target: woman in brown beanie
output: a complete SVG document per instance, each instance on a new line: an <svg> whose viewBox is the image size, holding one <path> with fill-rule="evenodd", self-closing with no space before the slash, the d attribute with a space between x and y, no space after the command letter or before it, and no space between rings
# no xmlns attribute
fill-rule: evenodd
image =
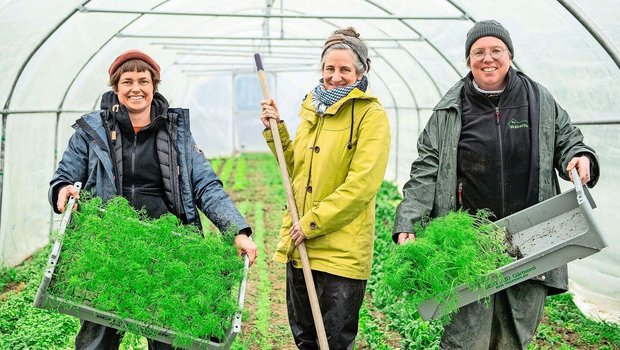
<svg viewBox="0 0 620 350"><path fill-rule="evenodd" d="M252 264L258 250L249 237L251 229L222 188L222 184L193 139L189 127L189 110L169 107L167 100L157 90L160 79L160 67L149 55L137 50L130 50L117 57L109 68L109 83L113 90L104 93L101 102L101 109L81 117L74 126L75 131L50 183L49 202L57 213L64 212L69 196L80 196L73 183L83 182L83 188L106 200L122 194L136 209L144 209L150 217L156 218L166 213L172 213L184 223L201 227L198 210L202 211L223 233L234 229L237 234L234 241L238 251L247 253ZM99 324L83 320L75 342L77 349L118 349L123 333ZM170 349L171 345L148 339L148 349Z"/></svg>
<svg viewBox="0 0 620 350"><path fill-rule="evenodd" d="M434 217L442 216L453 210L465 210L474 212L480 209L489 209L499 219L534 205L559 193L559 186L555 171L565 180L570 179L572 168L577 169L581 182L593 188L599 177L598 158L594 150L583 143L583 137L579 129L571 125L569 117L544 87L510 66L515 52L508 32L499 22L489 20L476 23L466 35L465 56L470 72L446 93L436 107L418 141L419 158L412 163L411 178L403 187L404 198L397 210L393 238L399 244L415 239L414 225L427 215ZM464 306L452 317L452 321L445 329L440 345L440 349L525 349L535 333L542 316L546 296L567 291L567 275L565 266L518 284L492 295L489 299Z"/></svg>
<svg viewBox="0 0 620 350"><path fill-rule="evenodd" d="M274 100L261 100L262 112L259 119L269 129L269 117L278 120L278 132L281 138L300 219L294 226L290 214L286 212L280 234L281 238L274 256L275 261L286 263L287 306L290 326L297 346L301 349L318 349L316 331L314 325L299 254L295 247L305 241L330 349L353 349L358 327L358 313L364 297L366 281L369 277L373 252L375 209L375 195L384 177L390 144L390 130L386 113L377 99L369 91L367 73L370 67L367 47L352 27L334 32L326 41L321 58L322 78L317 86L308 93L302 104L299 114L301 121L294 140L290 138L285 123L281 120ZM273 138L270 130L264 130L264 137L273 150Z"/></svg>

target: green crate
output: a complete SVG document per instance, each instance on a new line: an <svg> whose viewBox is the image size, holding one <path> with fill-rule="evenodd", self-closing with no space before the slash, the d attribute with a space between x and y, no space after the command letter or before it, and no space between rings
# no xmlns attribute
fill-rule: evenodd
<svg viewBox="0 0 620 350"><path fill-rule="evenodd" d="M71 218L71 210L67 210L63 215L60 225L58 239L54 242L43 278L36 295L34 303L35 307L53 310L116 329L126 331L130 325L133 331L137 328L139 334L144 335L148 334L149 338L169 344L177 335L174 331L164 328L151 325L129 318L123 318L116 314L99 310L94 308L57 297L48 293L48 287L53 280L55 268L58 263L62 249L62 238ZM222 339L203 339L195 338L193 345L189 349L229 349L235 338L241 330L241 311L238 311L231 321L231 327L227 329ZM240 284L238 296L239 310L243 309L249 264L248 256L244 256L244 269L243 278ZM65 208L72 208L75 202L72 197ZM76 183L76 187L81 187L81 183Z"/></svg>

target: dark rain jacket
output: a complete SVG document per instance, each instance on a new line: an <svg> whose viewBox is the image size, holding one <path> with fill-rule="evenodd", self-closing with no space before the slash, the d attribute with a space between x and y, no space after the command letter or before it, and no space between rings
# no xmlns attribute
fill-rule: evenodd
<svg viewBox="0 0 620 350"><path fill-rule="evenodd" d="M223 188L221 182L213 170L209 162L196 144L190 132L189 113L187 109L167 108L167 102L159 93L155 93L154 102L163 101L165 106L163 114L157 117L162 119L160 126L155 133L157 153L163 182L164 198L169 210L187 224L193 224L201 228L198 210L202 211L222 233L230 231L237 233L242 230L250 234L249 226ZM110 118L110 111L106 108L83 116L73 125L75 132L72 136L50 184L48 198L55 212L58 191L61 186L79 181L83 183L83 189L90 191L106 200L121 194L122 174L122 148L120 136L112 143L112 130L119 136L120 130L115 118ZM104 94L104 101L110 96Z"/></svg>
<svg viewBox="0 0 620 350"><path fill-rule="evenodd" d="M439 217L457 209L457 151L461 130L461 98L466 78L463 78L448 91L437 105L418 140L418 157L413 163L411 169L411 178L403 187L403 201L398 205L395 221L393 238L396 242L396 234L400 232L413 232L413 225L425 216ZM539 106L530 105L530 112L538 114L538 139L532 145L537 145L537 149L531 152L538 152L538 202L548 199L559 193L559 186L555 171L565 180L570 180L566 168L568 163L574 156L586 154L592 161L592 172L589 187L595 186L599 176L598 158L594 150L584 144L580 130L571 124L569 116L554 99L548 90L522 73L516 72L529 85L528 94L538 91L538 96L529 96L528 101L539 101ZM565 266L546 273L535 278L552 288L550 294L567 290L567 271Z"/></svg>

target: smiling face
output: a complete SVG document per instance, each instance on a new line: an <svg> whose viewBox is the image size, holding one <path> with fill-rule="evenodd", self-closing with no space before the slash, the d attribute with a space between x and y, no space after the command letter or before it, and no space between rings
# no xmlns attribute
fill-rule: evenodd
<svg viewBox="0 0 620 350"><path fill-rule="evenodd" d="M136 71L122 73L116 87L116 90L118 94L119 102L126 107L130 114L141 114L146 112L147 116L150 112L150 108L153 97L154 88L150 71L137 72L137 71Z"/></svg>
<svg viewBox="0 0 620 350"><path fill-rule="evenodd" d="M349 49L338 49L336 50L331 50L325 54L322 72L324 82L324 86L326 90L336 89L335 88L348 86L353 84L358 80L362 79L363 73L357 73L355 69L354 58L355 53Z"/></svg>
<svg viewBox="0 0 620 350"><path fill-rule="evenodd" d="M482 90L493 91L501 90L504 86L506 82L506 78L511 62L511 54L506 50L499 59L494 59L490 53L493 48L498 48L506 49L505 43L501 40L495 37L488 36L481 38L474 42L470 51L470 55L477 50L484 50L485 54L483 59L479 61L470 56L469 65L474 79L476 83Z"/></svg>

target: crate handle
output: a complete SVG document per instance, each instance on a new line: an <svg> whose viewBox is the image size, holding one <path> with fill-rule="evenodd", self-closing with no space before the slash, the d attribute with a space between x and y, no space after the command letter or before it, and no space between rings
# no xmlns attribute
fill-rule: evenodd
<svg viewBox="0 0 620 350"><path fill-rule="evenodd" d="M71 195L65 207L66 209L62 216L61 222L59 227L57 239L55 241L49 256L47 268L44 272L43 278L35 297L33 305L42 309L47 297L47 289L52 278L59 256L61 250L62 242L65 232L67 226L70 222L73 209L76 199ZM75 182L74 185L77 188L78 192L81 190L82 184L81 182Z"/></svg>
<svg viewBox="0 0 620 350"><path fill-rule="evenodd" d="M571 170L573 182L575 187L576 195L578 204L580 205L585 202L584 189L579 176L578 172L576 168L574 168Z"/></svg>

